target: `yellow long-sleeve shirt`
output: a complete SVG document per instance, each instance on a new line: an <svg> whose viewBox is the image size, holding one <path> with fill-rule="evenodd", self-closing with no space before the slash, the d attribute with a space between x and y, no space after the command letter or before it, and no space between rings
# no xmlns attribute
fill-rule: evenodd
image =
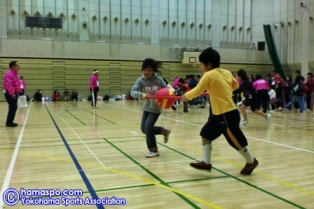
<svg viewBox="0 0 314 209"><path fill-rule="evenodd" d="M236 109L236 105L234 103L232 99L232 94L235 89L239 88L239 85L236 79L232 76L231 72L221 68L216 68L211 70L204 73L197 86L193 89L185 94L185 97L190 100L202 94L206 89L210 97L210 100L212 111L214 115L219 115Z"/></svg>

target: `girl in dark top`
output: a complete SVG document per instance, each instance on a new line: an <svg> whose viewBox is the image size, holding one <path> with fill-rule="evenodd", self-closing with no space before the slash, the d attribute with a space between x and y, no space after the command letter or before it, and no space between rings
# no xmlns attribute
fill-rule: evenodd
<svg viewBox="0 0 314 209"><path fill-rule="evenodd" d="M55 101L60 101L60 95L58 90L55 90L53 94L53 96L52 100Z"/></svg>
<svg viewBox="0 0 314 209"><path fill-rule="evenodd" d="M78 101L78 94L76 90L74 89L72 92L71 96L71 100L74 101Z"/></svg>
<svg viewBox="0 0 314 209"><path fill-rule="evenodd" d="M306 97L307 109L311 110L312 111L313 109L314 95L313 91L314 93L314 82L313 73L309 72L308 74L307 72L307 80L305 84L306 88Z"/></svg>
<svg viewBox="0 0 314 209"><path fill-rule="evenodd" d="M255 80L254 75L253 74L249 74L249 80L252 84Z"/></svg>
<svg viewBox="0 0 314 209"><path fill-rule="evenodd" d="M64 101L68 101L70 97L70 94L68 89L65 89L63 93L63 95Z"/></svg>
<svg viewBox="0 0 314 209"><path fill-rule="evenodd" d="M285 99L284 94L285 82L281 77L279 74L275 74L274 76L274 80L276 96L277 102L277 106L279 110L282 109L283 106L286 102L283 100Z"/></svg>
<svg viewBox="0 0 314 209"><path fill-rule="evenodd" d="M240 80L240 88L245 98L242 102L241 107L240 105L240 110L243 117L243 121L240 122L240 125L246 126L248 122L247 118L246 107L250 106L252 112L264 118L269 122L270 122L271 118L271 114L266 114L259 110L258 111L259 105L259 100L256 92L254 88L252 83L250 82L245 70L244 69L240 69L237 73L238 76Z"/></svg>
<svg viewBox="0 0 314 209"><path fill-rule="evenodd" d="M34 95L34 100L37 101L42 101L42 95L41 90L38 90Z"/></svg>
<svg viewBox="0 0 314 209"><path fill-rule="evenodd" d="M285 87L285 100L287 105L290 101L291 103L292 97L291 92L293 87L293 83L292 78L289 74L286 78Z"/></svg>

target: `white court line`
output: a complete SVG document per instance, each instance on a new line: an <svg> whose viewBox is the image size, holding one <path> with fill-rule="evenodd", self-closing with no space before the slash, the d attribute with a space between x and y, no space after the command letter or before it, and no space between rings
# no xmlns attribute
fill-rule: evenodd
<svg viewBox="0 0 314 209"><path fill-rule="evenodd" d="M106 168L105 166L99 159L92 151L85 143L78 135L71 127L64 119L64 118L60 116L60 117L69 128L77 137L81 142L89 151L96 159L104 168Z"/></svg>
<svg viewBox="0 0 314 209"><path fill-rule="evenodd" d="M304 149L296 147L283 144L274 142L261 139L255 137L251 137L247 136L247 137L255 140L262 141L266 143L274 144L276 145L285 147L297 150L306 152L314 154L314 151Z"/></svg>
<svg viewBox="0 0 314 209"><path fill-rule="evenodd" d="M249 138L260 141L267 143L273 144L279 146L280 146L305 152L312 153L314 154L314 151L304 149L296 147L283 144L270 141L254 137L252 137L245 135L248 139ZM180 120L178 120L161 116L159 117L162 118L178 122L187 124L198 127L203 127L203 125L195 124L196 123L191 123ZM140 111L134 110L117 106L111 105L106 104L106 105L114 107L131 111L140 112L142 111ZM280 126L279 124L278 126Z"/></svg>
<svg viewBox="0 0 314 209"><path fill-rule="evenodd" d="M137 135L138 135L138 133L134 131L131 131L132 134Z"/></svg>
<svg viewBox="0 0 314 209"><path fill-rule="evenodd" d="M3 185L1 189L0 196L0 209L2 209L4 204L3 198L3 194L8 188L12 175L14 167L17 157L20 146L24 132L25 128L28 118L29 113L31 108L31 105L30 105L27 112L23 125L18 138L13 154L10 162L9 167L6 174Z"/></svg>

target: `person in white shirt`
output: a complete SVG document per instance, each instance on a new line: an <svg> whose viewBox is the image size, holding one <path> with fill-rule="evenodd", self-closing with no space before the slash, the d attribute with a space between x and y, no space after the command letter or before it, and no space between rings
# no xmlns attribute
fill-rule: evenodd
<svg viewBox="0 0 314 209"><path fill-rule="evenodd" d="M276 106L277 101L276 97L276 93L274 89L274 86L272 86L269 90L268 95L269 93L270 99L270 105L272 106L272 110L277 110L277 104Z"/></svg>

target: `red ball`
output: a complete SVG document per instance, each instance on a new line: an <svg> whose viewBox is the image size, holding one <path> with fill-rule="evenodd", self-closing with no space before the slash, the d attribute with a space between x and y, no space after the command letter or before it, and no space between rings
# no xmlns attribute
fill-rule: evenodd
<svg viewBox="0 0 314 209"><path fill-rule="evenodd" d="M176 100L175 98L157 98L156 101L157 105L162 108L165 109L171 108L174 104ZM166 97L171 96L175 96L175 92L173 90L166 88L162 88L156 92L155 96L159 96L161 97L165 96Z"/></svg>

